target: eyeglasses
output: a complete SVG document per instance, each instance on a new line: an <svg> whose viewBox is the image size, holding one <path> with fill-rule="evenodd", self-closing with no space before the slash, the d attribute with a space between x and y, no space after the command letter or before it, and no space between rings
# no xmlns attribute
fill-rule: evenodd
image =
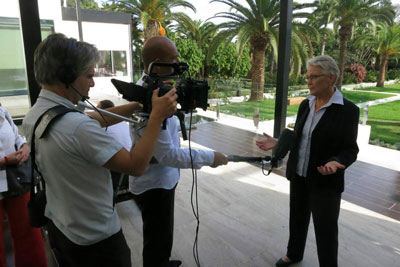
<svg viewBox="0 0 400 267"><path fill-rule="evenodd" d="M318 75L312 75L306 76L306 79L311 81L319 77L325 76L328 74L322 74Z"/></svg>

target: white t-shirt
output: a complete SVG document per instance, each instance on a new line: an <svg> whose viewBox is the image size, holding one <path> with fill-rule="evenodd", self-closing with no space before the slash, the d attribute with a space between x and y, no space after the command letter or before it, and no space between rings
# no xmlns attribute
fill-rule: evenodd
<svg viewBox="0 0 400 267"><path fill-rule="evenodd" d="M6 109L0 105L0 159L7 155L16 151L15 146L19 149L26 142L24 138L18 133L18 128L13 122L12 117ZM5 170L2 170L0 176L0 192L5 192L5 191L9 190L8 189ZM1 193L0 194L0 199L3 198Z"/></svg>
<svg viewBox="0 0 400 267"><path fill-rule="evenodd" d="M107 127L107 128L106 132L121 144L128 151L130 151L132 146L132 141L130 136L129 123L124 121L119 123Z"/></svg>

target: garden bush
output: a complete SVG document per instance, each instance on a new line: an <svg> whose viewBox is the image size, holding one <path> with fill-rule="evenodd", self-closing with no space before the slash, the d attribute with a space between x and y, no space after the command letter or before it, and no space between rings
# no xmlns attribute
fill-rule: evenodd
<svg viewBox="0 0 400 267"><path fill-rule="evenodd" d="M305 76L306 75L293 76L295 75L290 75L289 78L289 85L293 86L300 85L306 85L307 83Z"/></svg>
<svg viewBox="0 0 400 267"><path fill-rule="evenodd" d="M400 69L392 69L388 70L386 77L388 80L392 80L399 79L400 77Z"/></svg>
<svg viewBox="0 0 400 267"><path fill-rule="evenodd" d="M356 79L354 75L353 74L348 72L344 72L343 83L344 84L352 84L356 83Z"/></svg>
<svg viewBox="0 0 400 267"><path fill-rule="evenodd" d="M275 73L271 74L270 72L265 72L264 74L264 78L265 84L276 84L277 74Z"/></svg>
<svg viewBox="0 0 400 267"><path fill-rule="evenodd" d="M388 148L396 150L400 150L400 143L397 143L393 144L387 143L378 139L373 139L375 140L370 140L369 143L370 144L374 145Z"/></svg>
<svg viewBox="0 0 400 267"><path fill-rule="evenodd" d="M368 70L364 79L364 82L377 82L378 77L379 73L378 71L374 70Z"/></svg>

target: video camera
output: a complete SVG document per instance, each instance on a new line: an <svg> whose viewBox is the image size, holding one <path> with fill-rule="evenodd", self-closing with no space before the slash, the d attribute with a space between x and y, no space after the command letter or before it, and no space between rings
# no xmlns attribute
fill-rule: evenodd
<svg viewBox="0 0 400 267"><path fill-rule="evenodd" d="M129 101L135 101L141 103L143 106L143 112L149 114L152 108L152 98L153 90L160 88L158 96L162 96L174 87L165 84L164 81L176 80L176 92L178 96L177 101L180 105L180 108L176 114L180 121L183 138L186 140L186 132L184 124L184 115L182 111L187 113L198 107L206 110L208 106L208 94L209 86L207 81L196 80L191 78L186 78L182 77L185 72L188 72L189 67L187 63L180 62L176 63L152 62L149 67L149 75L144 77L142 86L114 79L111 79L111 81L123 98ZM156 68L159 72L154 72Z"/></svg>
<svg viewBox="0 0 400 267"><path fill-rule="evenodd" d="M159 96L162 96L172 89L172 86L165 85L162 81L173 80L177 80L176 87L178 97L177 102L181 105L180 111L189 112L198 107L206 110L208 106L208 94L209 86L207 81L195 80L191 78L180 78L188 69L188 64L182 62L174 63L152 62L149 67L149 75L144 77L144 82L142 86L113 79L111 81L123 98L129 101L135 101L143 104L143 112L147 113L151 113L151 107L152 91L160 87ZM157 66L159 70L162 70L162 74L154 72L154 71Z"/></svg>

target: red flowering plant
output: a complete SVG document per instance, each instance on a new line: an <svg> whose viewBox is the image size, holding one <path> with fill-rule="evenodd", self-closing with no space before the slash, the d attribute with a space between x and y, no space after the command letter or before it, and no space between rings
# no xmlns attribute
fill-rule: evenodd
<svg viewBox="0 0 400 267"><path fill-rule="evenodd" d="M351 63L350 65L346 66L345 71L350 73L356 78L356 82L358 83L362 83L367 73L366 69L362 64L356 63Z"/></svg>

